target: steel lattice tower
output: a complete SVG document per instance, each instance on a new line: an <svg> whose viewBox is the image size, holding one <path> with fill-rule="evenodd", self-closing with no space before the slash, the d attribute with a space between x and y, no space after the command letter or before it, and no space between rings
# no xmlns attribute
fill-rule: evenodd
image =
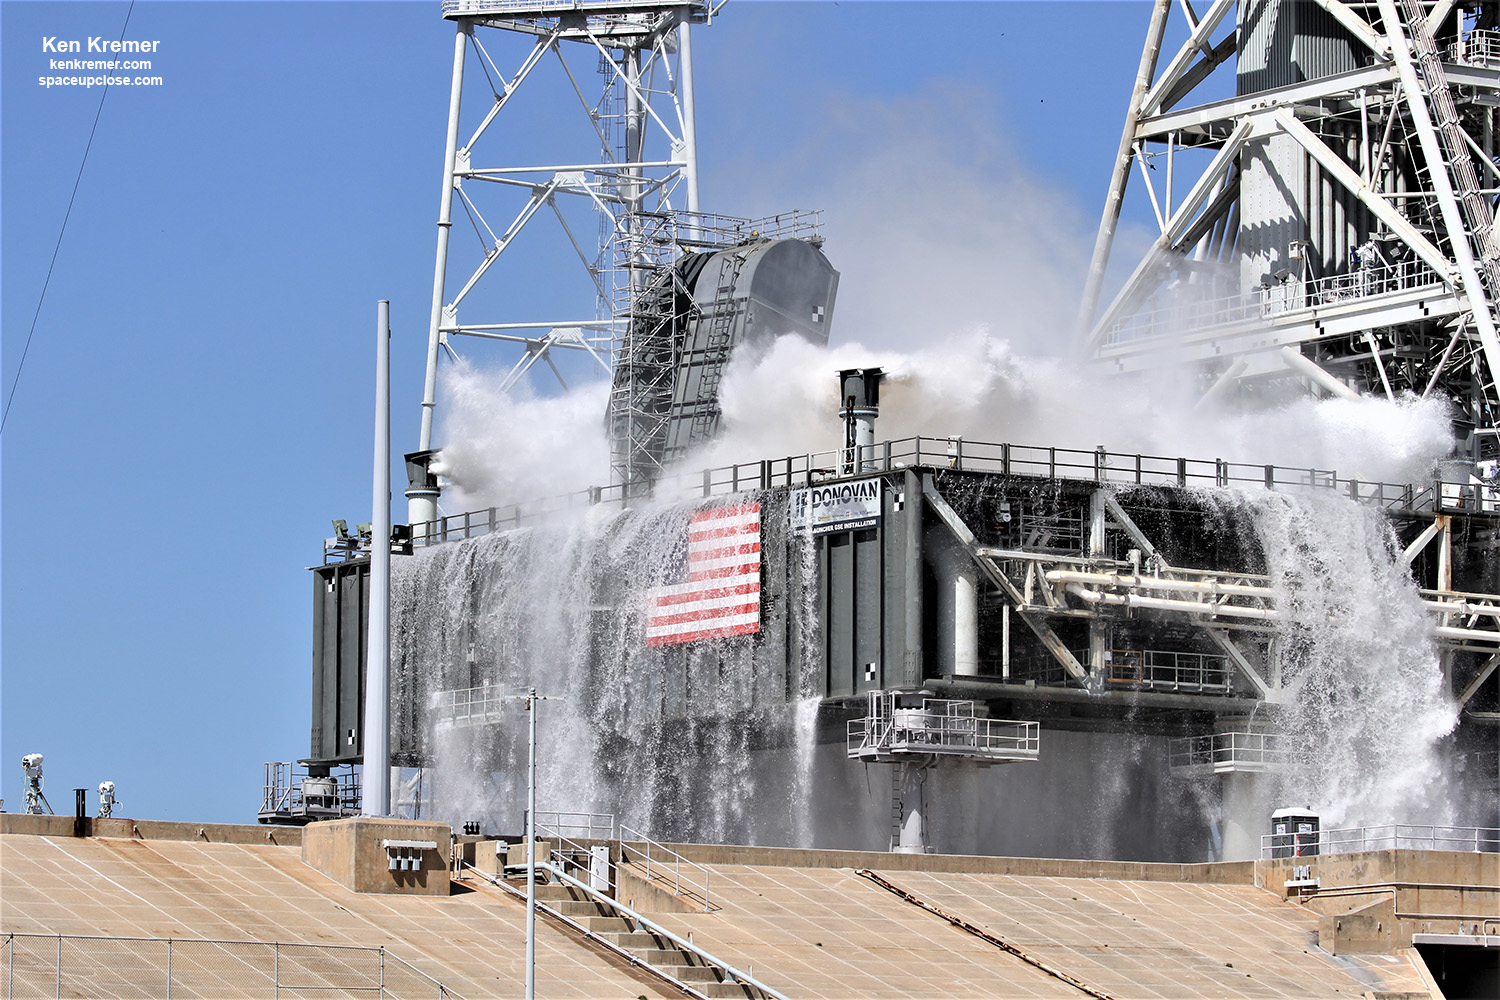
<svg viewBox="0 0 1500 1000"><path fill-rule="evenodd" d="M674 238L680 221L698 210L691 25L708 22L713 10L704 0L443 0L443 16L456 25L419 446L422 453L431 449L440 355L457 356L451 341L460 336L499 342L521 352L503 383L509 388L540 361L552 366L553 349L586 351L607 372L626 332L634 298L680 251ZM522 231L546 213L555 216L582 265L579 279L590 283L597 303L594 316L544 321L468 315L465 304L477 285L490 276ZM553 59L560 63L568 91L560 95L582 112L578 122L596 134L601 152L598 162L541 165L497 163L506 153L485 142L495 122L541 63ZM499 31L530 36L534 41L517 68L506 76L485 43ZM559 203L569 199L592 205L600 222L597 245L571 228ZM430 522L436 517L436 489L415 484L408 494L411 523ZM466 254L449 243L457 209L480 237L481 252ZM467 137L459 129L466 91L488 106L481 121ZM595 64L603 85L587 91L589 75L573 67L583 56ZM465 74L469 58L481 71Z"/></svg>
<svg viewBox="0 0 1500 1000"><path fill-rule="evenodd" d="M1155 0L1083 299L1080 318L1088 353L1124 373L1184 362L1199 369L1206 392L1272 393L1295 383L1342 395L1440 394L1456 405L1456 432L1468 458L1496 458L1500 351L1494 302L1500 284L1500 248L1491 229L1500 177L1496 163L1495 106L1500 103L1500 33L1495 3L1412 0L1215 0L1200 15L1189 0ZM1101 290L1131 172L1139 172L1160 233L1112 301L1099 310ZM1168 29L1186 33L1186 40L1159 66Z"/></svg>

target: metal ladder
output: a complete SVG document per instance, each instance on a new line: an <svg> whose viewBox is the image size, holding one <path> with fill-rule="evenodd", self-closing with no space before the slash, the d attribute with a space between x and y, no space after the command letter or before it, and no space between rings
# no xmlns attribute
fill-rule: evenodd
<svg viewBox="0 0 1500 1000"><path fill-rule="evenodd" d="M1423 89L1422 97L1427 105L1443 148L1445 167L1460 203L1472 252L1480 263L1491 296L1500 288L1500 244L1493 234L1493 215L1481 189L1436 43L1427 26L1426 15L1419 0L1398 0L1398 10L1404 23L1401 28L1410 44Z"/></svg>
<svg viewBox="0 0 1500 1000"><path fill-rule="evenodd" d="M731 348L734 320L738 312L734 304L736 283L746 258L744 251L736 250L721 258L715 297L710 307L710 327L704 351L703 366L694 407L690 438L695 441L706 439L714 432L720 412L717 393Z"/></svg>

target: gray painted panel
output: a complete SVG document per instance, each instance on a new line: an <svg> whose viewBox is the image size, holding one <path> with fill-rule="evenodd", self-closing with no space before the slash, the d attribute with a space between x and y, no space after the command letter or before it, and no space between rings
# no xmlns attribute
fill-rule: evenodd
<svg viewBox="0 0 1500 1000"><path fill-rule="evenodd" d="M850 533L836 533L824 537L827 553L826 589L828 594L827 629L829 657L830 693L836 696L854 693L855 671L855 630L857 626L853 577L855 565L854 550Z"/></svg>
<svg viewBox="0 0 1500 1000"><path fill-rule="evenodd" d="M854 594L855 632L853 669L855 690L860 693L883 688L883 660L881 644L882 598L882 540L878 529L866 529L853 532L854 568ZM867 671L872 664L875 676L867 677Z"/></svg>

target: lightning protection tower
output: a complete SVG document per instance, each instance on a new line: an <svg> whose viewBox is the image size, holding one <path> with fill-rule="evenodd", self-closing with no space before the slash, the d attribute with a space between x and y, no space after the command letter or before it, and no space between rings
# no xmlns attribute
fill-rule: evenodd
<svg viewBox="0 0 1500 1000"><path fill-rule="evenodd" d="M1082 303L1081 323L1088 352L1122 373L1183 362L1197 369L1206 393L1272 394L1305 387L1336 394L1441 395L1454 402L1456 435L1475 461L1495 457L1500 355L1494 300L1500 285L1500 248L1492 229L1500 172L1496 165L1495 105L1500 104L1500 36L1496 4L1417 0L1215 0L1197 11L1189 0L1155 0ZM1098 308L1122 202L1134 171L1159 231L1113 300Z"/></svg>
<svg viewBox="0 0 1500 1000"><path fill-rule="evenodd" d="M443 0L442 12L456 26L419 445L410 461L409 520L414 524L435 520L438 490L425 465L431 454L440 355L458 358L453 342L458 336L497 344L517 358L501 384L508 389L540 362L563 379L551 356L555 350L585 352L606 372L628 326L632 297L681 252L675 239L682 211L698 211L691 26L709 21L712 11L709 0ZM509 318L501 315L503 297L485 293L507 269L498 265L535 225L538 216L554 216L567 247L580 263L581 302L592 292L592 316ZM576 108L575 122L600 157L583 163L564 152L559 162L510 164L512 143L497 135L506 110L523 86L542 87L548 77L559 97ZM501 32L532 40L519 64L505 73L493 52ZM484 110L477 123L461 130L461 111L477 102ZM585 229L597 221L597 239Z"/></svg>

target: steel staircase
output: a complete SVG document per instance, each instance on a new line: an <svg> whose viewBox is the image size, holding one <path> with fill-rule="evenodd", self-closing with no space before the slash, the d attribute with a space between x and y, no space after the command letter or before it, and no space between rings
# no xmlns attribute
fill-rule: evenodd
<svg viewBox="0 0 1500 1000"><path fill-rule="evenodd" d="M747 255L738 249L721 257L715 296L708 311L710 323L694 407L690 437L694 441L705 440L714 433L720 413L718 388L732 345L734 322L738 312L735 302L735 290L738 277Z"/></svg>
<svg viewBox="0 0 1500 1000"><path fill-rule="evenodd" d="M1422 94L1441 142L1446 170L1463 213L1470 247L1481 268L1490 296L1500 289L1500 245L1493 234L1493 214L1483 194L1436 42L1427 26L1427 16L1419 0L1398 0L1398 9L1403 21L1401 28L1410 47L1423 90Z"/></svg>

